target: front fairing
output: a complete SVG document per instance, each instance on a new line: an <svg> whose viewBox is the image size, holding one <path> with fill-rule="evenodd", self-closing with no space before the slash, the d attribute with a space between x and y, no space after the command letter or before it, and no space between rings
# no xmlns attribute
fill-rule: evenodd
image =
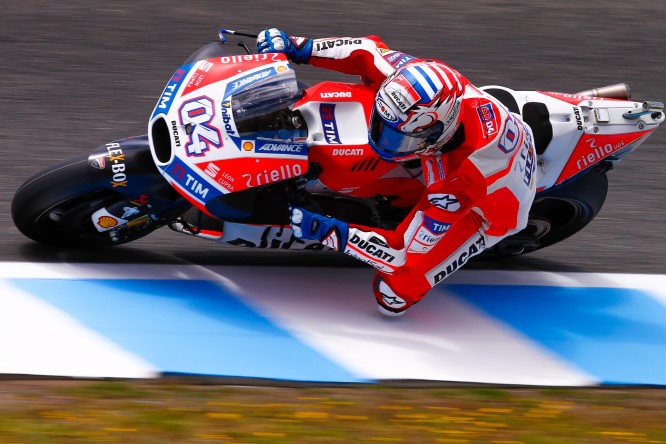
<svg viewBox="0 0 666 444"><path fill-rule="evenodd" d="M271 83L290 85L296 83L294 73L287 59L281 53L256 55L226 56L207 59L182 66L176 70L158 101L149 122L149 138L153 160L166 180L181 194L200 209L221 218L228 216L218 203L230 194L299 176L305 173L308 167L308 152L305 128L296 129L261 121L264 116L276 119L285 117L268 112L270 104L279 99L268 95L269 101L260 102L270 90L261 91L258 87ZM287 102L279 104L288 111ZM246 94L256 90L259 94Z"/></svg>

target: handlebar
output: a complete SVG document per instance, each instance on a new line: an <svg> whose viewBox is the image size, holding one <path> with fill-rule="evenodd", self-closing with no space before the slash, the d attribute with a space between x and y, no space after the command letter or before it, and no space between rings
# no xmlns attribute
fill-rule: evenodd
<svg viewBox="0 0 666 444"><path fill-rule="evenodd" d="M226 29L220 29L218 33L219 38L222 43L226 42L225 34L234 35L245 37L248 37L256 39L259 35L255 33L250 33L242 32Z"/></svg>

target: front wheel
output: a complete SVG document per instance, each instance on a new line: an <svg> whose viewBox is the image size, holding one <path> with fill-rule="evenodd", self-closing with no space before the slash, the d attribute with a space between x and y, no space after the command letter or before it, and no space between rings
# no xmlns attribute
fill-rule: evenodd
<svg viewBox="0 0 666 444"><path fill-rule="evenodd" d="M606 199L608 188L608 179L606 175L600 172L592 171L578 179L537 197L532 206L527 226L524 230L503 240L491 249L495 256L504 256L521 254L537 250L554 244L566 239L579 231L591 222L601 209Z"/></svg>
<svg viewBox="0 0 666 444"><path fill-rule="evenodd" d="M122 200L124 197L101 185L90 173L87 158L80 156L43 170L26 181L16 192L12 202L11 212L14 223L23 234L31 239L44 244L66 246L105 246L122 244L143 237L160 226L150 222L134 227L120 238L112 239L108 232L97 232L91 221L92 212Z"/></svg>

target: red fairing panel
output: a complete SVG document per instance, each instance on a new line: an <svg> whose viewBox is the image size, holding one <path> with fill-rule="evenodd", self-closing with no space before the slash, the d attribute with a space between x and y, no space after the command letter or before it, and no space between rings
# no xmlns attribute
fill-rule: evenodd
<svg viewBox="0 0 666 444"><path fill-rule="evenodd" d="M559 184L586 169L596 164L600 161L627 148L636 141L647 136L654 130L634 133L605 135L585 135L580 139L556 183Z"/></svg>

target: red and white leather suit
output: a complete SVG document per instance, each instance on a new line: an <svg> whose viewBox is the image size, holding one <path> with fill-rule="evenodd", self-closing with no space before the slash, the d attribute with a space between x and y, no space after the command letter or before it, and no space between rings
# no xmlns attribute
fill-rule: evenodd
<svg viewBox="0 0 666 444"><path fill-rule="evenodd" d="M451 69L449 73L466 86L461 107L461 129L464 133L463 143L451 151L421 158L425 191L415 208L394 232L350 224L348 239L344 252L374 266L378 271L374 286L378 303L388 311L401 312L421 299L430 289L466 263L469 258L525 227L536 188L536 157L530 129L518 116L510 112L501 104L475 87L463 76ZM389 49L379 38L372 36L364 38L337 38L315 39L309 64L349 74L359 74L365 83L376 90L385 79L398 68L419 59ZM395 294L377 290L382 279Z"/></svg>

